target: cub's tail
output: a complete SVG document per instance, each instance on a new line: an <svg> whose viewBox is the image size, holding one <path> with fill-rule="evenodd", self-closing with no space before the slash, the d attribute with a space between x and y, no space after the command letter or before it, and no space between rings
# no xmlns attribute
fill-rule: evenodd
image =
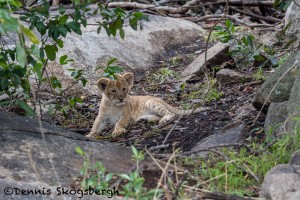
<svg viewBox="0 0 300 200"><path fill-rule="evenodd" d="M201 107L194 109L184 110L176 108L166 103L166 105L165 105L168 110L176 115L180 116L181 115L188 115L201 112L206 111L208 111L212 109L211 107Z"/></svg>

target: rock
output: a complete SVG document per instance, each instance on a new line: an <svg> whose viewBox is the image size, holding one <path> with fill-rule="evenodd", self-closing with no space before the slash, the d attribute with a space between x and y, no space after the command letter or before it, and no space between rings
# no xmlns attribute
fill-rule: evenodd
<svg viewBox="0 0 300 200"><path fill-rule="evenodd" d="M260 88L254 98L253 102L253 106L258 109L261 109L266 100L265 108L264 106L264 111L266 111L269 106L272 102L283 102L289 100L291 89L294 83L294 81L297 75L298 75L300 59L300 52L295 52L297 53L292 54L283 65L279 68L270 76L267 79Z"/></svg>
<svg viewBox="0 0 300 200"><path fill-rule="evenodd" d="M143 22L143 30L136 31L131 29L130 26L124 26L125 36L124 40L119 37L108 37L104 29L98 35L97 32L98 26L88 26L82 30L82 36L70 33L64 41L64 47L59 51L61 55L67 55L75 61L65 68L77 67L84 69L92 74L96 68L102 65L105 65L108 59L112 57L116 57L120 63L133 69L144 69L149 67L154 64L159 59L161 55L174 48L177 48L185 44L190 44L195 41L206 32L206 31L196 24L186 20L150 15L150 21ZM88 19L88 23L94 23L99 20L99 17L92 17Z"/></svg>
<svg viewBox="0 0 300 200"><path fill-rule="evenodd" d="M233 119L235 121L242 121L245 117L249 117L249 116L253 115L253 111L257 110L252 106L252 104L251 103L247 103L242 106L237 108L235 112L235 115Z"/></svg>
<svg viewBox="0 0 300 200"><path fill-rule="evenodd" d="M216 78L220 83L224 85L232 83L236 83L247 82L247 81L252 80L252 78L244 74L233 70L227 69L222 69L216 73Z"/></svg>
<svg viewBox="0 0 300 200"><path fill-rule="evenodd" d="M92 162L102 162L108 172L117 173L127 173L132 167L134 163L131 159L131 152L129 148L122 147L118 145L106 142L91 141L87 140L84 136L64 130L46 123L42 123L44 133L45 143L44 141L37 120L9 113L0 113L0 164L0 179L19 181L29 184L36 182L40 182L48 185L55 186L69 187L80 174L80 170L83 165L83 158L75 152L75 148L79 147L89 154Z"/></svg>
<svg viewBox="0 0 300 200"><path fill-rule="evenodd" d="M283 126L284 122L287 120L288 114L287 108L288 104L288 101L284 101L286 102L272 103L270 104L267 115L265 120L264 129L265 133L270 133L271 130L273 132L271 133L277 135L280 133L284 132L285 130Z"/></svg>
<svg viewBox="0 0 300 200"><path fill-rule="evenodd" d="M207 56L207 65L208 67L212 67L218 65L219 65L228 60L229 60L229 56L227 55L229 46L226 42L226 44L222 43L218 43L212 47L208 49ZM189 80L193 74L197 75L198 76L202 75L205 68L205 52L203 52L182 72L183 77L184 77L183 81Z"/></svg>
<svg viewBox="0 0 300 200"><path fill-rule="evenodd" d="M300 122L300 120L297 121L291 118L298 117L300 117L300 78L300 74L299 71L292 87L289 99L287 106L288 116L289 118L287 122L287 130L292 131L293 131L297 124L299 128ZM300 68L298 64L298 72Z"/></svg>
<svg viewBox="0 0 300 200"><path fill-rule="evenodd" d="M299 200L300 198L300 174L296 173L293 168L292 165L286 164L280 164L282 165L278 165L270 170L266 175L260 191L260 197L264 198L267 200Z"/></svg>
<svg viewBox="0 0 300 200"><path fill-rule="evenodd" d="M300 38L300 33L299 29L300 23L298 19L300 18L300 7L293 2L292 1L286 12L285 19L285 23L286 25L290 24L290 26L287 30L286 32L288 36L292 36L296 35L299 40ZM292 22L291 24L289 23Z"/></svg>
<svg viewBox="0 0 300 200"><path fill-rule="evenodd" d="M232 144L241 143L243 142L246 136L245 126L244 124L239 122L240 123L233 123L232 126L230 126L228 125L226 129L221 131L218 133L212 135L202 140L191 149L194 150L208 149L211 147L223 144L228 144L228 145ZM204 156L207 154L204 152L200 152L199 156L200 155Z"/></svg>
<svg viewBox="0 0 300 200"><path fill-rule="evenodd" d="M289 162L290 165L299 165L300 167L300 150L297 150L293 155Z"/></svg>

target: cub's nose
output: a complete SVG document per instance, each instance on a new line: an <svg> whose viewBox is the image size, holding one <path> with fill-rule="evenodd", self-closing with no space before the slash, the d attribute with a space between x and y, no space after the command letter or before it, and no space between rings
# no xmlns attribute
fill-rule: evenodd
<svg viewBox="0 0 300 200"><path fill-rule="evenodd" d="M120 100L122 103L123 99L124 98L119 98L119 102Z"/></svg>

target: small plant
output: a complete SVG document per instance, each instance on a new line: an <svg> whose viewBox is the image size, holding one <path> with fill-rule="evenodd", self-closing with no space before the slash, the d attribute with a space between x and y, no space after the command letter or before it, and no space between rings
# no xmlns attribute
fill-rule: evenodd
<svg viewBox="0 0 300 200"><path fill-rule="evenodd" d="M220 91L218 91L217 86L217 80L213 78L209 78L210 86L209 90L206 96L205 97L204 102L211 102L211 101L220 99L220 97L224 94ZM206 82L204 83L199 84L196 91L190 92L189 97L190 101L191 100L199 99L200 96L207 92L208 85Z"/></svg>
<svg viewBox="0 0 300 200"><path fill-rule="evenodd" d="M112 80L115 80L116 78L115 74L123 72L123 70L120 66L112 65L113 63L117 61L117 58L112 58L109 60L108 61L106 66L103 66L96 68L95 72L96 71L101 68L104 68L104 73L101 75L104 77L106 77Z"/></svg>
<svg viewBox="0 0 300 200"><path fill-rule="evenodd" d="M233 39L235 37L235 33L239 29L234 26L233 22L228 19L226 19L225 24L225 28L224 28L220 26L215 26L215 30L214 36L222 42L225 43L229 42L229 40Z"/></svg>
<svg viewBox="0 0 300 200"><path fill-rule="evenodd" d="M258 68L255 74L254 75L254 79L257 81L262 80L266 80L266 75L265 77L263 73L265 72L261 69L263 68Z"/></svg>
<svg viewBox="0 0 300 200"><path fill-rule="evenodd" d="M130 198L142 200L148 200L153 199L154 195L159 198L163 191L154 189L149 191L145 188L143 186L145 179L139 175L139 164L144 158L144 154L140 151L139 151L133 146L131 146L132 154L133 152L132 159L136 161L137 169L129 174L122 174L118 175L124 183L120 192L120 194L125 196L126 198ZM79 173L84 177L81 183L81 187L84 189L88 189L91 188L101 190L106 190L110 187L112 180L115 175L111 173L107 173L105 168L102 163L98 162L91 164L88 156L80 147L76 147L76 152L84 158L83 166Z"/></svg>
<svg viewBox="0 0 300 200"><path fill-rule="evenodd" d="M168 67L163 67L165 68L161 68L158 70L159 71L152 76L154 76L154 80L159 83L162 83L166 81L171 79L179 77L177 76L179 75Z"/></svg>

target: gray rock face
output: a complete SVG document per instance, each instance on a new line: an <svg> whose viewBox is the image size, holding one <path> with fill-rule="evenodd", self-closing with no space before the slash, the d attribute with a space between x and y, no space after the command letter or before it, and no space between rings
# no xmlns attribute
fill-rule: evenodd
<svg viewBox="0 0 300 200"><path fill-rule="evenodd" d="M287 10L286 12L285 19L285 24L290 24L288 23L292 22L290 26L287 31L287 34L291 36L294 35L296 35L299 40L300 38L300 31L299 29L300 23L298 19L300 18L300 7L293 2L291 2L291 4Z"/></svg>
<svg viewBox="0 0 300 200"><path fill-rule="evenodd" d="M300 122L292 119L294 117L300 116L300 74L299 71L292 87L290 96L289 101L287 105L287 108L289 119L287 123L287 129L289 130L293 130L296 126L297 125L299 129ZM298 64L298 71L300 67Z"/></svg>
<svg viewBox="0 0 300 200"><path fill-rule="evenodd" d="M222 69L216 73L216 78L221 84L226 85L224 84L235 83L239 83L245 81L251 80L252 78L247 76L244 74L233 70L227 69Z"/></svg>
<svg viewBox="0 0 300 200"><path fill-rule="evenodd" d="M300 174L296 173L292 165L285 164L281 164L271 169L266 175L263 183L261 187L260 196L261 197L266 199L267 200L299 200L300 198Z"/></svg>
<svg viewBox="0 0 300 200"><path fill-rule="evenodd" d="M65 67L77 67L82 68L91 73L98 67L105 64L110 57L117 57L122 64L134 69L144 69L154 64L161 55L167 51L185 44L193 43L199 36L204 34L206 31L196 24L185 20L166 17L154 16L150 16L150 21L143 22L143 30L134 31L128 26L124 26L125 36L124 40L119 37L108 37L104 29L98 35L97 32L98 26L88 26L82 30L83 34L82 36L74 34L68 35L64 42L64 47L60 50L60 55L66 54L75 61L73 64ZM95 17L88 19L88 23L94 23L99 20L99 17Z"/></svg>
<svg viewBox="0 0 300 200"><path fill-rule="evenodd" d="M134 163L131 159L131 154L130 149L106 142L90 141L83 136L76 133L65 131L57 127L51 126L47 123L43 123L43 130L45 134L45 143L40 130L38 121L27 117L17 116L14 114L4 113L0 113L0 164L0 185L13 185L8 182L13 181L24 182L23 187L38 182L54 187L59 186L69 188L80 175L80 170L83 165L83 158L75 152L75 148L79 147L89 154L92 162L102 162L109 172L116 173L126 173L130 170ZM2 198L3 193L0 193L0 199L8 199ZM3 192L3 187L0 191Z"/></svg>
<svg viewBox="0 0 300 200"><path fill-rule="evenodd" d="M222 43L218 43L212 47L208 49L207 56L207 66L210 67L217 65L219 65L228 60L229 60L229 56L227 55L229 47L229 45L227 44ZM184 80L185 81L191 78L193 74L199 76L203 74L203 70L205 70L205 52L203 52L181 73L185 77Z"/></svg>
<svg viewBox="0 0 300 200"><path fill-rule="evenodd" d="M199 142L192 150L195 150L208 149L215 146L223 144L228 144L226 145L232 144L241 143L245 138L246 137L244 129L245 129L245 125L243 123L239 125L238 124L234 124L233 126L225 130L220 131L220 132L210 136ZM207 154L205 153L200 153L200 155L204 156Z"/></svg>
<svg viewBox="0 0 300 200"><path fill-rule="evenodd" d="M266 103L264 109L264 110L268 110L267 109L271 103L272 102L283 102L289 100L289 99L291 92L292 86L293 88L295 78L299 75L298 73L299 69L300 59L300 52L297 52L292 55L291 55L289 59L266 80L258 91L253 101L253 106L259 109L262 107L266 100Z"/></svg>
<svg viewBox="0 0 300 200"><path fill-rule="evenodd" d="M272 103L270 104L267 115L265 120L264 129L265 133L269 133L271 130L273 134L277 135L277 134L282 132L285 131L285 128L283 127L284 123L287 119L288 115L288 111L287 109L288 105L288 101L284 101L286 102Z"/></svg>

